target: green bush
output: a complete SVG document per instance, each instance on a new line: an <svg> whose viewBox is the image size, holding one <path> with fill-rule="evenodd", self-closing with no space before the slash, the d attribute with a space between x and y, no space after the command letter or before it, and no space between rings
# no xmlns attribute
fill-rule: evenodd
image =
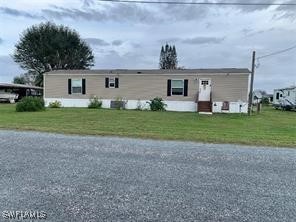
<svg viewBox="0 0 296 222"><path fill-rule="evenodd" d="M61 108L61 102L56 100L57 101L54 101L50 103L49 104L49 108Z"/></svg>
<svg viewBox="0 0 296 222"><path fill-rule="evenodd" d="M263 105L267 105L271 102L269 102L269 98L267 97L263 97L261 101L261 102Z"/></svg>
<svg viewBox="0 0 296 222"><path fill-rule="evenodd" d="M149 104L150 108L150 110L155 111L163 111L167 110L165 108L167 105L164 103L162 98L157 97L152 100L149 101L151 102L146 102Z"/></svg>
<svg viewBox="0 0 296 222"><path fill-rule="evenodd" d="M23 97L20 102L17 103L16 107L16 111L19 112L33 112L38 111L45 110L45 104L43 99L38 97Z"/></svg>
<svg viewBox="0 0 296 222"><path fill-rule="evenodd" d="M102 107L102 101L97 98L99 97L95 96L91 98L90 97L90 102L88 106L88 108L93 109L98 109Z"/></svg>

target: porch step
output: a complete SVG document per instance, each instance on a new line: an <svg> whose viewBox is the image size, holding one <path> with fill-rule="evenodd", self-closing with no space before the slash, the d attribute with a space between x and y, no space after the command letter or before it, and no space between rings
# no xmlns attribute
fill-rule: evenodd
<svg viewBox="0 0 296 222"><path fill-rule="evenodd" d="M212 102L208 101L198 101L198 112L207 112L211 113L212 111Z"/></svg>
<svg viewBox="0 0 296 222"><path fill-rule="evenodd" d="M212 115L214 113L210 112L199 112L199 114Z"/></svg>

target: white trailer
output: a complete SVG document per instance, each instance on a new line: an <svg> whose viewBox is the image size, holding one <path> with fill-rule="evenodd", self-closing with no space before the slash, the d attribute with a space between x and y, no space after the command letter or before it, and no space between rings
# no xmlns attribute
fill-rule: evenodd
<svg viewBox="0 0 296 222"><path fill-rule="evenodd" d="M284 110L287 110L296 109L296 86L292 86L294 87L289 87L280 89L276 89L274 90L273 101L273 106L276 108L280 108Z"/></svg>

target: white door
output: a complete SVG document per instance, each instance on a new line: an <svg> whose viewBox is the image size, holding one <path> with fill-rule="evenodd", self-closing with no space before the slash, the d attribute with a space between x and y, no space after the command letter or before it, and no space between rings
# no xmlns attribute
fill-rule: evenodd
<svg viewBox="0 0 296 222"><path fill-rule="evenodd" d="M211 93L211 79L199 79L199 101L210 101L211 97L210 99Z"/></svg>

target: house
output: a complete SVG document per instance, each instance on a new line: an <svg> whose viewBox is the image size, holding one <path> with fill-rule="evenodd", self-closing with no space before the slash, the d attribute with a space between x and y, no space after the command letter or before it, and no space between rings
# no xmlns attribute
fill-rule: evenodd
<svg viewBox="0 0 296 222"><path fill-rule="evenodd" d="M280 108L288 110L292 109L296 109L296 86L292 86L292 87L283 88L274 90L273 99L273 106L276 108Z"/></svg>
<svg viewBox="0 0 296 222"><path fill-rule="evenodd" d="M261 103L263 96L261 91L260 90L256 90L254 91L253 92L253 100L252 101L254 105L256 105L260 103Z"/></svg>
<svg viewBox="0 0 296 222"><path fill-rule="evenodd" d="M89 99L94 96L101 98L103 108L110 108L113 101L118 100L120 97L125 103L125 108L130 109L135 109L140 105L147 108L147 101L157 97L161 97L167 105L167 110L173 111L210 112L246 113L248 109L248 102L249 80L250 71L247 69L226 69L191 69L159 70L155 69L147 70L88 70L62 70L52 71L44 74L44 98L46 105L57 100L61 102L64 107L85 107L89 104Z"/></svg>

